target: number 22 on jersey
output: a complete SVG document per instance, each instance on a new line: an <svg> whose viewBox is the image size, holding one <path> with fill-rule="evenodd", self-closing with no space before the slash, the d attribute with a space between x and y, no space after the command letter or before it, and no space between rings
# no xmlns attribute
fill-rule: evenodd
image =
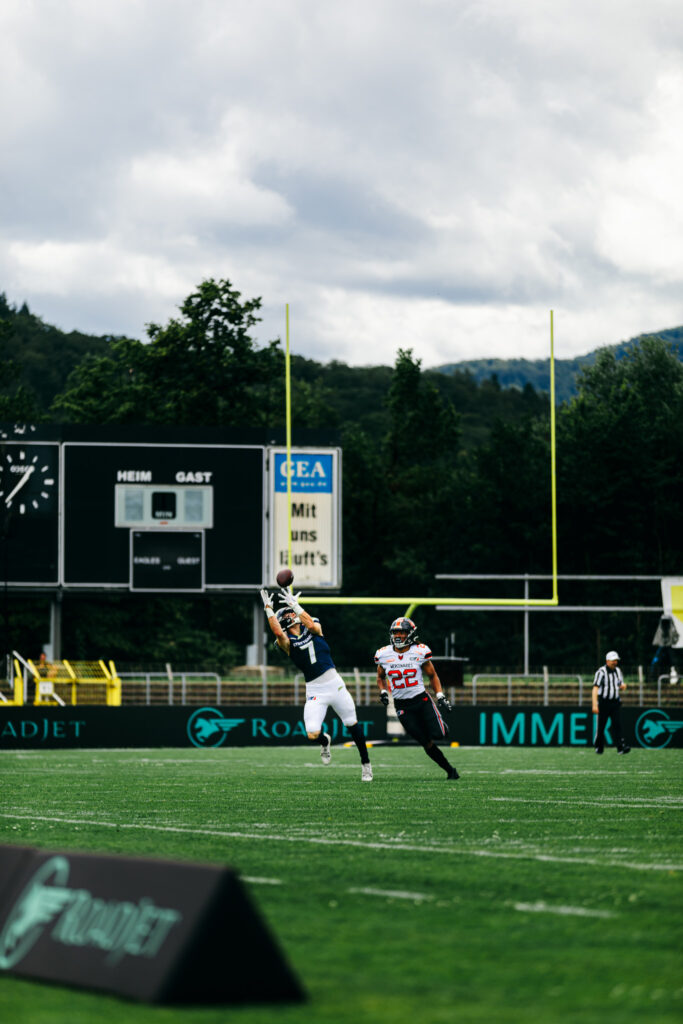
<svg viewBox="0 0 683 1024"><path fill-rule="evenodd" d="M391 683L392 690L400 689L418 685L420 679L417 668L411 667L407 667L404 669L394 668L388 669L386 673Z"/></svg>

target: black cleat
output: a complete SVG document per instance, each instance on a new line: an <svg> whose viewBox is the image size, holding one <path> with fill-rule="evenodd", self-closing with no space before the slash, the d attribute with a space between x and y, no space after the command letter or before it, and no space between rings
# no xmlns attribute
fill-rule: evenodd
<svg viewBox="0 0 683 1024"><path fill-rule="evenodd" d="M596 746L595 749L596 754L600 755L604 753L604 747L602 746Z"/></svg>
<svg viewBox="0 0 683 1024"><path fill-rule="evenodd" d="M631 750L630 746L624 745L618 749L617 752L619 754L628 754Z"/></svg>
<svg viewBox="0 0 683 1024"><path fill-rule="evenodd" d="M459 774L455 768L451 768L448 772L446 776L446 780L456 780L460 778Z"/></svg>

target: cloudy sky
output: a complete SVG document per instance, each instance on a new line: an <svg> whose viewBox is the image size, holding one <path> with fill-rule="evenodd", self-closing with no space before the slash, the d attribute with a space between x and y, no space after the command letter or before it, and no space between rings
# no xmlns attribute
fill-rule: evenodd
<svg viewBox="0 0 683 1024"><path fill-rule="evenodd" d="M357 365L393 363L397 347L412 348L425 366L480 357L546 356L550 308L555 309L556 355L565 358L642 333L683 324L683 3L675 0L179 0L4 0L0 6L0 291L63 329L144 337L146 322L164 322L205 277L227 277L244 296L264 299L259 342L285 335L285 304L289 303L292 351L325 362L333 358Z"/></svg>

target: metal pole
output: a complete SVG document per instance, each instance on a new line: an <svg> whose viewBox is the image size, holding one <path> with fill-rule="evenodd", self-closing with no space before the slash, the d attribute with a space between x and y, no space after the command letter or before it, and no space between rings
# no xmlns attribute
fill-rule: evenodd
<svg viewBox="0 0 683 1024"><path fill-rule="evenodd" d="M62 657L62 592L57 590L51 602L50 619L50 641L52 648L52 657L54 661L59 661Z"/></svg>
<svg viewBox="0 0 683 1024"><path fill-rule="evenodd" d="M524 608L524 675L528 677L528 608ZM528 602L528 573L524 575L524 600Z"/></svg>
<svg viewBox="0 0 683 1024"><path fill-rule="evenodd" d="M293 566L292 547L292 430L291 385L290 336L289 313L289 304L286 304L286 347L285 370L286 414L286 439L287 521L288 553L288 566L291 570Z"/></svg>
<svg viewBox="0 0 683 1024"><path fill-rule="evenodd" d="M253 606L253 636L252 640L257 659L257 665L261 665L262 697L262 704L267 705L267 635L263 626L263 612L262 605L256 600Z"/></svg>

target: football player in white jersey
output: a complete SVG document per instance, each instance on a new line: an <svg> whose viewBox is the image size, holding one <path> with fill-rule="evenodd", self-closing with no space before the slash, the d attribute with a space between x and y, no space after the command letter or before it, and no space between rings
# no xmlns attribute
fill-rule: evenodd
<svg viewBox="0 0 683 1024"><path fill-rule="evenodd" d="M381 703L388 706L390 691L399 720L406 733L422 745L429 757L445 771L447 780L455 780L459 778L458 772L448 761L435 741L448 735L448 729L442 717L443 712L451 713L452 708L444 693L436 670L431 660L432 656L431 650L425 645L417 642L417 629L412 619L400 618L393 621L390 628L390 644L376 650L377 680ZM426 691L423 680L423 673L427 675L436 696L436 703Z"/></svg>

